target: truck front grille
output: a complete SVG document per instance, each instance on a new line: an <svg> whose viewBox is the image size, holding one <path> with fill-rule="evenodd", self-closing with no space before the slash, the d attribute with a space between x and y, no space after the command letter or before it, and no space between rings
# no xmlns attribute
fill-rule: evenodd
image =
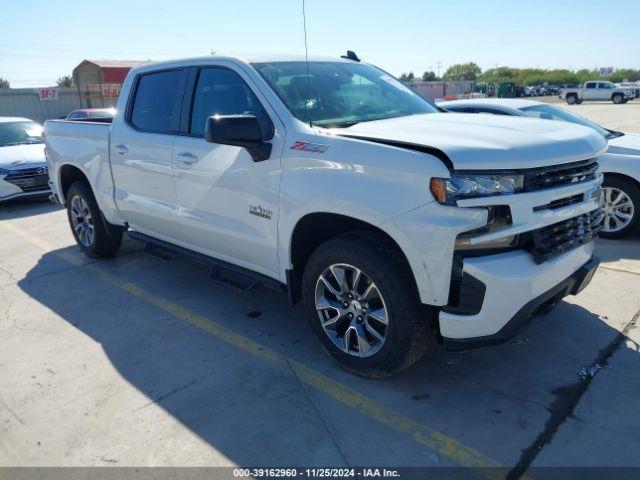
<svg viewBox="0 0 640 480"><path fill-rule="evenodd" d="M556 256L585 244L593 240L602 227L603 216L601 210L597 209L591 212L523 234L520 240L520 246L533 255L535 263L540 264Z"/></svg>
<svg viewBox="0 0 640 480"><path fill-rule="evenodd" d="M33 168L29 168L12 171L4 177L4 180L18 186L24 192L30 192L45 191L49 189L48 183L49 179L48 172L46 167L37 167Z"/></svg>
<svg viewBox="0 0 640 480"><path fill-rule="evenodd" d="M597 174L598 164L595 158L587 160L561 165L529 169L525 171L524 184L524 191L533 191L565 185L594 179Z"/></svg>

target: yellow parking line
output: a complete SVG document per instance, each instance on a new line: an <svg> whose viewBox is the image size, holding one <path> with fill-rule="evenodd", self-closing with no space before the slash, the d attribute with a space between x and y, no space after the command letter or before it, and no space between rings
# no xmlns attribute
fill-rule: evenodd
<svg viewBox="0 0 640 480"><path fill-rule="evenodd" d="M640 275L640 272L635 271L621 267L616 266L611 264L606 264L608 263L602 264L602 262L599 266L599 268L615 271L633 274L638 275Z"/></svg>
<svg viewBox="0 0 640 480"><path fill-rule="evenodd" d="M503 473L494 468L502 465L472 448L434 429L424 425L396 411L390 409L336 381L272 349L266 347L255 341L234 332L206 317L155 295L135 284L124 281L94 264L85 264L80 257L67 252L54 254L77 266L95 274L108 283L202 330L255 357L285 368L291 367L302 382L313 387L343 404L358 411L395 431L409 435L413 440L450 459L462 466L473 468L484 477L494 479L503 478ZM54 252L55 247L10 223L2 223L0 226L42 250Z"/></svg>

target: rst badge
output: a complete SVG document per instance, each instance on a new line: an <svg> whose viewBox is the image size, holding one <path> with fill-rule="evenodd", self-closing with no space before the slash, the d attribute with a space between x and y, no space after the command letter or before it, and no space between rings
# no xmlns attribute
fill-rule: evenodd
<svg viewBox="0 0 640 480"><path fill-rule="evenodd" d="M271 220L270 219L272 218L273 212L269 210L265 209L258 205L257 206L253 205L249 205L249 214Z"/></svg>
<svg viewBox="0 0 640 480"><path fill-rule="evenodd" d="M302 141L298 140L299 141L294 141L290 148L291 150L305 151L315 153L324 153L328 148L330 144L314 143L306 141Z"/></svg>

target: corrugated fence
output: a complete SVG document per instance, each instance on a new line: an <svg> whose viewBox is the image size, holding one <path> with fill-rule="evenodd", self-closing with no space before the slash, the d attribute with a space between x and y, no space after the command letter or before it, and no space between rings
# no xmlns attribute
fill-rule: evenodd
<svg viewBox="0 0 640 480"><path fill-rule="evenodd" d="M77 89L74 87L56 87L56 95L50 95L54 98L49 98L41 99L41 93L43 89L37 88L7 89L0 89L0 116L16 116L29 118L40 122L65 116L70 112L81 107Z"/></svg>

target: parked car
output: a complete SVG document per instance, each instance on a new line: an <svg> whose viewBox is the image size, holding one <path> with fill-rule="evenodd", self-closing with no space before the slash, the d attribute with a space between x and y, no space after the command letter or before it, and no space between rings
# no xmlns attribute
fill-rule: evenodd
<svg viewBox="0 0 640 480"><path fill-rule="evenodd" d="M583 88L563 88L560 92L560 98L565 99L568 104L579 104L585 101L605 101L609 100L616 104L620 104L625 103L631 99L631 94L628 89L621 87L617 87L614 83L606 81L589 81L584 83Z"/></svg>
<svg viewBox="0 0 640 480"><path fill-rule="evenodd" d="M285 290L293 302L302 298L311 328L329 354L346 369L367 377L391 376L417 361L438 337L452 350L504 342L535 313L552 307L565 295L578 293L589 282L597 264L592 240L600 225L600 179L595 158L607 148L603 136L581 126L495 116L485 117L443 113L390 75L350 54L347 59L244 59L211 57L162 63L132 69L123 83L115 117L111 125L53 120L45 123L48 160L56 198L67 208L71 229L80 248L91 258L112 254L119 248L123 232L154 245L191 255L213 265L213 278L243 290L258 282Z"/></svg>
<svg viewBox="0 0 640 480"><path fill-rule="evenodd" d="M525 95L528 97L537 96L538 94L536 87L531 86L527 86L526 88L525 86Z"/></svg>
<svg viewBox="0 0 640 480"><path fill-rule="evenodd" d="M0 201L22 197L30 197L47 195L50 193L48 171L44 153L44 142L41 125L27 118L15 117L0 117Z"/></svg>
<svg viewBox="0 0 640 480"><path fill-rule="evenodd" d="M66 119L71 120L81 120L85 121L90 120L94 120L96 121L113 119L115 115L116 111L114 108L88 108L82 109L75 110L69 113L66 117Z"/></svg>
<svg viewBox="0 0 640 480"><path fill-rule="evenodd" d="M573 123L586 126L597 132L608 141L608 151L597 159L604 174L604 224L600 236L614 238L625 237L637 231L640 224L640 134L626 134L608 129L559 107L545 103L528 100L494 99L479 99L477 100L464 100L438 103L439 106L453 112L476 113L487 113L546 119Z"/></svg>

